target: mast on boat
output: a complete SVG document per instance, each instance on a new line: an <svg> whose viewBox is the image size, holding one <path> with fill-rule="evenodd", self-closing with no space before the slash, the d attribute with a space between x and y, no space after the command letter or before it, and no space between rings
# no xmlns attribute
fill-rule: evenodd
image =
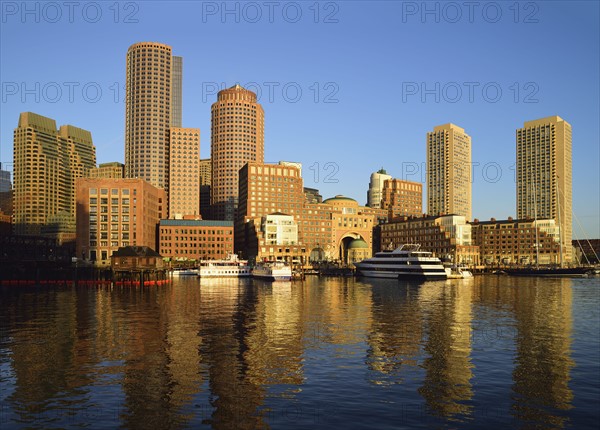
<svg viewBox="0 0 600 430"><path fill-rule="evenodd" d="M536 195L537 191L535 184L532 180L533 193L534 201L534 221L535 237L536 259L536 269L539 269L539 237L537 219L537 199Z"/></svg>

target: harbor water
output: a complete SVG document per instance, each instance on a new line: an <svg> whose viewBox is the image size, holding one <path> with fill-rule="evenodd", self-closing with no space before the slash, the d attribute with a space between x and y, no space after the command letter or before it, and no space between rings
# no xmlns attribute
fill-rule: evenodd
<svg viewBox="0 0 600 430"><path fill-rule="evenodd" d="M0 287L0 428L248 429L501 428L600 428L600 278L520 278L505 276L477 276L472 279L427 282L309 277L303 282L259 282L254 280L179 278L166 285L140 287L43 285Z"/></svg>

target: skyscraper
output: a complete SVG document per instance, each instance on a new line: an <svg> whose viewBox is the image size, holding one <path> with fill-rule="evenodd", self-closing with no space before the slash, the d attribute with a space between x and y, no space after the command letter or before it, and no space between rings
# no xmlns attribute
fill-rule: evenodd
<svg viewBox="0 0 600 430"><path fill-rule="evenodd" d="M183 63L183 58L179 56L173 56L172 59L171 84L171 127L182 127L182 97Z"/></svg>
<svg viewBox="0 0 600 430"><path fill-rule="evenodd" d="M211 106L211 153L212 173L211 196L212 215L215 219L233 221L238 202L238 185L239 171L247 162L264 163L264 112L262 106L258 104L256 94L238 85L218 92L218 100Z"/></svg>
<svg viewBox="0 0 600 430"><path fill-rule="evenodd" d="M453 124L450 123L434 127L434 132L427 132L427 210L430 215L438 215L453 214L465 216L467 220L471 220L472 211L471 192L471 137L465 133L464 129Z"/></svg>
<svg viewBox="0 0 600 430"><path fill-rule="evenodd" d="M169 157L170 153L169 142L171 121L172 69L172 51L170 46L161 43L141 42L130 46L127 53L126 104L125 154L125 178L142 178L155 186L169 191Z"/></svg>
<svg viewBox="0 0 600 430"><path fill-rule="evenodd" d="M91 168L95 168L96 158L91 132L69 125L62 125L58 131L54 120L31 112L20 113L18 126L14 133L14 233L22 235L39 235L45 233L56 237L64 233L75 234L75 179L86 176Z"/></svg>
<svg viewBox="0 0 600 430"><path fill-rule="evenodd" d="M516 172L517 218L547 218L554 219L560 227L560 240L562 244L564 262L572 261L571 243L572 235L572 138L571 125L558 116L552 116L546 118L525 122L524 127L516 130Z"/></svg>
<svg viewBox="0 0 600 430"><path fill-rule="evenodd" d="M181 219L184 215L200 215L200 178L199 174L200 154L200 130L196 128L185 128L171 127L170 144L170 185L169 208L169 217Z"/></svg>
<svg viewBox="0 0 600 430"><path fill-rule="evenodd" d="M382 190L383 192L384 181L392 179L391 175L388 175L386 171L383 168L378 171L371 174L369 187L367 197L367 206L373 208L381 208Z"/></svg>

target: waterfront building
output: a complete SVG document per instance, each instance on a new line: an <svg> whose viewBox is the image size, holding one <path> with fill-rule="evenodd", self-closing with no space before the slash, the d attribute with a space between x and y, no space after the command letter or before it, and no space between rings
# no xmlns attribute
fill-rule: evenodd
<svg viewBox="0 0 600 430"><path fill-rule="evenodd" d="M422 215L422 184L418 182L409 181L397 179L389 179L384 181L383 185L381 203L381 208L388 210L388 219L391 220L398 217L405 216L418 216Z"/></svg>
<svg viewBox="0 0 600 430"><path fill-rule="evenodd" d="M162 256L167 258L192 260L209 259L224 259L234 251L233 230L233 223L228 221L181 219L162 219L159 226L159 251Z"/></svg>
<svg viewBox="0 0 600 430"><path fill-rule="evenodd" d="M238 189L239 171L247 162L264 163L264 112L262 107L257 101L256 94L238 85L218 92L218 100L211 106L211 157L212 167L211 190L211 205L212 217L216 219L233 221L235 217L235 211L238 205Z"/></svg>
<svg viewBox="0 0 600 430"><path fill-rule="evenodd" d="M332 213L333 209L331 205L322 202L316 203L305 202L302 207L300 215L297 220L299 225L299 242L304 245L308 256L306 260L309 262L316 262L337 260L339 257L337 254L337 247L334 241L333 227L332 222Z"/></svg>
<svg viewBox="0 0 600 430"><path fill-rule="evenodd" d="M92 178L109 178L118 179L124 177L124 164L117 162L110 162L108 163L103 163L96 167L90 169L88 177Z"/></svg>
<svg viewBox="0 0 600 430"><path fill-rule="evenodd" d="M479 247L472 241L471 232L471 225L467 223L466 217L459 215L429 216L424 215L419 217L408 217L400 218L386 224L381 224L381 250L388 249L392 250L403 244L413 243L420 244L423 250L432 252L434 256L444 260L449 260L456 264L479 265L480 257Z"/></svg>
<svg viewBox="0 0 600 430"><path fill-rule="evenodd" d="M376 215L369 213L371 208L360 206L357 201L351 198L340 195L326 199L323 203L331 206L332 241L334 246L333 255L333 259L345 264L352 263L353 253L349 250L361 249L360 254L365 258L370 258L372 255L373 233L374 227L377 223L377 219ZM367 243L367 251L362 250L363 246L361 242L354 243L358 240Z"/></svg>
<svg viewBox="0 0 600 430"><path fill-rule="evenodd" d="M55 120L30 112L20 113L18 126L14 131L14 181L13 225L14 233L18 235L42 235L65 240L75 235L75 180L87 176L96 163L95 149L90 132L70 125L63 125L57 130Z"/></svg>
<svg viewBox="0 0 600 430"><path fill-rule="evenodd" d="M383 168L378 171L371 174L368 192L367 195L367 206L373 208L381 208L383 193L384 181L392 179L391 175L388 175L386 171Z"/></svg>
<svg viewBox="0 0 600 430"><path fill-rule="evenodd" d="M433 131L427 133L426 156L427 160L427 213L433 215L457 214L465 216L467 220L471 219L472 212L471 175L471 137L465 133L464 129L453 124L449 123L434 127Z"/></svg>
<svg viewBox="0 0 600 430"><path fill-rule="evenodd" d="M386 219L385 210L359 206L355 200L344 196L337 196L316 204L307 202L299 168L289 164L271 164L249 163L240 170L239 191L239 204L235 226L235 252L242 252L245 258L252 259L278 258L292 262L306 263L314 261L334 261L349 263L354 258L367 254L360 241L351 246L352 241L361 240L367 244L369 257L372 253L373 239L373 226L382 218ZM269 243L264 235L263 217L284 214L292 217L298 228L298 243L279 246Z"/></svg>
<svg viewBox="0 0 600 430"><path fill-rule="evenodd" d="M77 229L76 256L97 266L109 266L112 253L121 247L132 246L146 246L152 249L157 249L157 223L166 216L166 194L164 190L154 186L142 179L80 178L77 182Z"/></svg>
<svg viewBox="0 0 600 430"><path fill-rule="evenodd" d="M524 127L516 130L516 174L517 218L550 218L555 220L559 226L563 252L563 262L569 262L573 259L571 246L572 236L572 134L571 125L558 116L552 116L546 118L525 122Z"/></svg>
<svg viewBox="0 0 600 430"><path fill-rule="evenodd" d="M506 220L497 220L493 218L489 221L480 221L476 218L471 225L473 243L479 246L482 264L490 266L533 265L537 263L545 265L552 264L559 264L560 259L559 238L559 231L558 224L552 219L514 219L510 217Z"/></svg>
<svg viewBox="0 0 600 430"><path fill-rule="evenodd" d="M113 272L135 272L140 271L150 273L157 271L161 271L163 269L164 263L162 256L157 252L150 248L145 246L124 246L113 252L110 259Z"/></svg>
<svg viewBox="0 0 600 430"><path fill-rule="evenodd" d="M268 215L249 219L245 226L246 243L248 247L245 252L249 256L256 261L266 260L271 261L286 261L291 264L300 264L304 263L306 256L306 248L299 243L298 229L298 225L293 216L282 213L276 212Z"/></svg>
<svg viewBox="0 0 600 430"><path fill-rule="evenodd" d="M291 217L300 225L302 209L305 202L302 180L299 169L296 165L266 164L252 162L245 165L239 172L239 205L235 225L235 250L250 259L263 259L279 254L286 254L285 249L288 249L287 258L282 259L291 261L292 254L304 254L307 250L299 247L299 242L292 247L281 248L281 253L276 246L267 246L267 239L264 234L262 218L274 214L284 214Z"/></svg>
<svg viewBox="0 0 600 430"><path fill-rule="evenodd" d="M170 165L169 169L170 181L169 206L169 217L175 219L181 219L185 215L200 215L200 130L197 128L183 128L171 127L170 138Z"/></svg>

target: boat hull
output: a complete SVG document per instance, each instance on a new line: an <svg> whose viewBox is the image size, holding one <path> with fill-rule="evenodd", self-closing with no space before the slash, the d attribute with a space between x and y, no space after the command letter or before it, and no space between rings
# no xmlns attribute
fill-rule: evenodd
<svg viewBox="0 0 600 430"><path fill-rule="evenodd" d="M281 281L291 281L292 277L291 275L253 275L253 278L260 280L272 282Z"/></svg>
<svg viewBox="0 0 600 430"><path fill-rule="evenodd" d="M385 271L387 272L364 269L360 270L359 268L358 275L364 277L376 278L393 279L409 279L432 280L443 280L447 279L446 273L436 273L438 272L431 273L421 272Z"/></svg>
<svg viewBox="0 0 600 430"><path fill-rule="evenodd" d="M244 273L233 274L229 273L203 273L201 272L198 276L201 278L246 278L251 276L250 272Z"/></svg>
<svg viewBox="0 0 600 430"><path fill-rule="evenodd" d="M556 269L549 268L545 269L526 268L522 269L504 269L505 273L512 276L533 276L556 277L583 277L588 275L589 270L585 268L554 268Z"/></svg>
<svg viewBox="0 0 600 430"><path fill-rule="evenodd" d="M176 270L172 272L172 276L177 277L197 276L198 276L198 270L190 269L191 270L179 271Z"/></svg>

